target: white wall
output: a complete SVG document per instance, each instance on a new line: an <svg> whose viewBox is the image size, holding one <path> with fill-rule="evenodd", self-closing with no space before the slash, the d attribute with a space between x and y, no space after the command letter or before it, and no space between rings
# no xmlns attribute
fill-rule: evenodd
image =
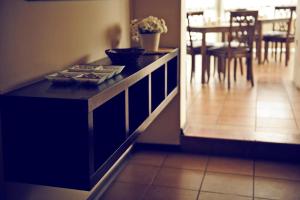
<svg viewBox="0 0 300 200"><path fill-rule="evenodd" d="M187 98L187 84L190 84L190 81L187 82L187 68L186 61L187 57L186 50L186 25L187 27L186 20L186 0L181 0L181 8L180 13L181 17L180 36L180 56L181 60L180 61L180 124L181 128L183 128L186 122Z"/></svg>
<svg viewBox="0 0 300 200"><path fill-rule="evenodd" d="M297 7L297 16L298 16L296 20L296 26L295 43L295 51L294 58L295 56L294 67L294 82L296 86L296 87L300 88L300 56L297 55L300 55L300 21L300 17L299 19L300 13L300 0L298 0Z"/></svg>
<svg viewBox="0 0 300 200"><path fill-rule="evenodd" d="M0 0L0 94L17 87L27 82L43 76L47 73L61 69L64 66L75 63L92 61L101 58L105 56L104 50L113 47L128 47L130 44L129 26L130 12L130 4L129 0L103 0L67 1L38 1L12 0ZM25 184L16 184L10 183L6 185L8 193L7 194L9 200L61 200L81 200L85 199L89 196L89 192ZM0 155L0 199L4 191L2 173L2 163ZM0 137L0 153L2 153L1 141Z"/></svg>

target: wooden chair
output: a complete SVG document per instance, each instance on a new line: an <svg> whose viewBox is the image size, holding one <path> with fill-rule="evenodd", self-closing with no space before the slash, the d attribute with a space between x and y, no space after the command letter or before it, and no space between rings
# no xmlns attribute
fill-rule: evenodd
<svg viewBox="0 0 300 200"><path fill-rule="evenodd" d="M236 81L236 72L237 64L236 60L242 58L246 58L247 72L247 80L251 81L251 85L254 86L253 73L252 65L253 43L255 35L255 29L258 15L258 11L231 11L230 14L230 26L228 36L228 41L223 46L219 47L212 47L207 50L208 57L207 55L208 60L210 55L217 57L221 66L220 68L224 69L224 74L227 72L228 89L230 89L230 68L231 60L233 59L235 60L234 65L234 78ZM227 70L226 67L226 60L227 62Z"/></svg>
<svg viewBox="0 0 300 200"><path fill-rule="evenodd" d="M188 34L187 47L187 54L191 55L191 60L192 64L190 80L191 82L195 72L196 59L196 55L201 55L201 50L202 40L201 42L202 37L201 33L192 32L190 27L193 25L195 25L195 22L198 23L197 26L202 25L200 24L204 22L203 14L204 16L204 12L202 11L194 11L190 12L187 12L186 16L187 18L187 30ZM209 47L212 45L208 44L205 46Z"/></svg>
<svg viewBox="0 0 300 200"><path fill-rule="evenodd" d="M292 28L293 14L296 10L296 6L277 6L276 8L275 6L274 16L277 17L286 17L290 19L286 22L279 22L273 23L273 25L272 32L264 34L263 37L265 51L264 56L264 62L268 61L268 57L270 42L272 46L272 51L275 46L275 61L277 61L277 52L278 44L280 44L280 63L282 59L283 45L284 43L285 45L286 50L285 54L286 58L285 59L285 64L287 67L290 56L290 43L294 42L294 33L292 33ZM272 56L273 54L273 50L272 52Z"/></svg>

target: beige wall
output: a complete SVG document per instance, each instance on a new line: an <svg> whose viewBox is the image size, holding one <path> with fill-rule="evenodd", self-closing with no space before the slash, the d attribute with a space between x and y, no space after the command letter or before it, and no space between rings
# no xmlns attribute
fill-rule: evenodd
<svg viewBox="0 0 300 200"><path fill-rule="evenodd" d="M138 142L143 143L161 144L178 145L180 142L180 122L179 124L180 118L180 114L179 105L180 99L178 94L170 103L161 113L149 126L140 136L138 139Z"/></svg>
<svg viewBox="0 0 300 200"><path fill-rule="evenodd" d="M163 47L179 47L180 45L180 4L181 0L132 0L132 18L135 18L140 19L151 15L154 16L165 19L168 29L168 33L164 34L161 35L161 39L160 46Z"/></svg>
<svg viewBox="0 0 300 200"><path fill-rule="evenodd" d="M161 35L160 47L174 47L179 48L181 43L182 26L181 17L182 6L185 1L183 0L131 0L132 4L132 19L141 19L150 15L165 19L168 28L168 32ZM138 141L144 143L168 144L173 145L178 145L180 142L179 138L180 136L180 113L183 110L180 110L180 106L185 98L185 96L181 96L186 92L180 93L162 113L148 128L141 136ZM182 71L182 67L186 66L181 64L185 61L180 60L180 78L184 78L182 74L186 71ZM185 87L185 84L179 87Z"/></svg>
<svg viewBox="0 0 300 200"><path fill-rule="evenodd" d="M23 0L0 0L0 69L0 93L3 93L24 83L43 76L53 71L59 70L64 66L80 62L87 62L104 57L104 50L113 46L128 47L130 43L129 38L129 19L130 17L129 0L95 0L73 1L44 1L30 2ZM16 200L54 199L58 200L63 199L83 200L89 196L89 192L86 192L41 186L22 184L7 184L8 200ZM3 190L1 172L0 172L0 200ZM1 157L0 155L0 171L1 169Z"/></svg>
<svg viewBox="0 0 300 200"><path fill-rule="evenodd" d="M129 0L95 0L73 1L44 1L30 2L23 0L0 0L0 25L1 29L0 34L0 92L13 88L19 84L44 75L50 72L60 69L64 66L74 63L91 61L105 56L104 50L112 47L113 38L119 38L119 47L128 47L130 43L129 38Z"/></svg>

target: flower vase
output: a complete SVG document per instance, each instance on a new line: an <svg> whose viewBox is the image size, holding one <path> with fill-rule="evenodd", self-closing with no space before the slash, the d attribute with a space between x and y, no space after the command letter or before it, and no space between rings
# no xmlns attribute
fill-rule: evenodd
<svg viewBox="0 0 300 200"><path fill-rule="evenodd" d="M158 51L159 44L160 40L160 33L147 33L141 34L140 32L141 47L145 49L145 50L149 52L153 52Z"/></svg>

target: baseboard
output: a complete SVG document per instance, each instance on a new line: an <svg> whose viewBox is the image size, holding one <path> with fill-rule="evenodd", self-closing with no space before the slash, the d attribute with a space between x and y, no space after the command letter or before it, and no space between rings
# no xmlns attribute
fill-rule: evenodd
<svg viewBox="0 0 300 200"><path fill-rule="evenodd" d="M287 144L273 143L253 141L244 141L224 139L206 138L195 137L181 136L181 148L183 152L195 153L211 155L216 156L227 156L259 160L261 159L268 160L283 161L300 163L300 145L292 144Z"/></svg>
<svg viewBox="0 0 300 200"><path fill-rule="evenodd" d="M141 151L145 150L154 151L159 151L176 152L180 152L182 151L181 146L182 145L165 144L142 143L135 143L133 149L133 151Z"/></svg>

